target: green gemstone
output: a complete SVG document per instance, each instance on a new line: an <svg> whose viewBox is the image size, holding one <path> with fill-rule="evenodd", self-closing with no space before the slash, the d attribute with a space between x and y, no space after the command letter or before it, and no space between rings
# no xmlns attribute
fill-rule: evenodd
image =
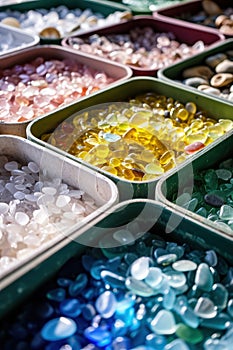
<svg viewBox="0 0 233 350"><path fill-rule="evenodd" d="M178 337L189 343L194 344L200 343L204 338L204 337L203 333L199 330L198 329L194 329L181 323L177 325L177 327L176 332L175 332Z"/></svg>

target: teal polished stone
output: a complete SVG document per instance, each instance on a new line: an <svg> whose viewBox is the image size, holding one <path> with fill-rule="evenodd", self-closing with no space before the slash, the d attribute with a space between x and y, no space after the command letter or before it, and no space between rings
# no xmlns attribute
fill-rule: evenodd
<svg viewBox="0 0 233 350"><path fill-rule="evenodd" d="M149 271L151 259L147 257L142 257L137 259L131 264L130 268L130 272L133 278L137 280L142 280L146 278L149 273Z"/></svg>
<svg viewBox="0 0 233 350"><path fill-rule="evenodd" d="M151 330L157 334L164 335L174 334L176 330L176 322L174 316L172 312L168 310L160 310L151 322L150 325Z"/></svg>
<svg viewBox="0 0 233 350"><path fill-rule="evenodd" d="M182 320L185 324L186 325L193 328L197 328L198 327L200 323L200 319L193 310L190 306L183 305L179 310L178 313Z"/></svg>
<svg viewBox="0 0 233 350"><path fill-rule="evenodd" d="M216 317L217 313L217 309L214 303L209 298L205 297L200 297L197 301L196 305L195 306L194 311L196 314L198 316L204 319L210 319Z"/></svg>
<svg viewBox="0 0 233 350"><path fill-rule="evenodd" d="M49 300L60 302L64 300L66 296L66 292L64 288L55 288L57 289L50 290L46 295Z"/></svg>
<svg viewBox="0 0 233 350"><path fill-rule="evenodd" d="M205 263L201 263L198 267L196 271L195 279L195 283L199 289L203 290L204 291L209 291L212 289L213 283L213 276L208 265Z"/></svg>
<svg viewBox="0 0 233 350"><path fill-rule="evenodd" d="M105 292L98 296L97 301L96 299L95 306L97 311L102 317L106 319L112 317L114 314L116 310L117 306L117 301L114 293L110 291L105 291Z"/></svg>
<svg viewBox="0 0 233 350"><path fill-rule="evenodd" d="M141 280L137 280L132 277L127 277L125 283L126 288L134 293L139 296L145 297L149 297L155 294L154 290L148 285L142 281Z"/></svg>
<svg viewBox="0 0 233 350"><path fill-rule="evenodd" d="M220 211L219 215L220 219L225 220L233 220L233 208L231 206L227 205L222 205L220 209Z"/></svg>
<svg viewBox="0 0 233 350"><path fill-rule="evenodd" d="M197 269L197 264L190 260L182 259L177 261L172 264L173 269L177 271L184 272L193 271Z"/></svg>
<svg viewBox="0 0 233 350"><path fill-rule="evenodd" d="M206 319L202 320L201 325L202 326L210 329L219 330L225 330L233 326L233 323L230 317L225 313L221 313L210 319Z"/></svg>
<svg viewBox="0 0 233 350"><path fill-rule="evenodd" d="M168 271L164 272L164 274L167 279L170 286L176 289L177 288L183 287L186 283L187 280L185 274L183 272L171 270L172 271Z"/></svg>
<svg viewBox="0 0 233 350"><path fill-rule="evenodd" d="M222 310L226 308L228 300L229 293L225 286L219 283L215 283L212 288L212 289L209 294L209 297L213 302L218 309L218 310Z"/></svg>
<svg viewBox="0 0 233 350"><path fill-rule="evenodd" d="M121 276L120 275L107 270L103 270L100 272L100 276L105 283L107 285L108 285L113 288L124 289L125 287L125 278Z"/></svg>
<svg viewBox="0 0 233 350"><path fill-rule="evenodd" d="M157 288L160 284L161 283L163 278L161 269L157 267L150 267L149 270L149 272L145 279L145 282L152 288Z"/></svg>
<svg viewBox="0 0 233 350"><path fill-rule="evenodd" d="M167 310L171 310L173 307L176 299L176 295L175 291L171 288L167 292L163 294L163 299L162 306Z"/></svg>
<svg viewBox="0 0 233 350"><path fill-rule="evenodd" d="M186 342L181 339L176 339L172 341L165 346L164 350L191 350L191 349Z"/></svg>
<svg viewBox="0 0 233 350"><path fill-rule="evenodd" d="M55 341L67 338L71 336L75 333L77 329L77 325L76 324L72 319L64 317L60 317L58 318L52 319L47 322L42 328L41 331L41 335L44 340L51 341Z"/></svg>

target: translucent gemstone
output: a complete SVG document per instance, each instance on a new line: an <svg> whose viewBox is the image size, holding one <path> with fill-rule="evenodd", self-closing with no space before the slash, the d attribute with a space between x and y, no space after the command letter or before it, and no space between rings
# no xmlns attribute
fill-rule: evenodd
<svg viewBox="0 0 233 350"><path fill-rule="evenodd" d="M12 171L18 169L18 163L15 161L10 161L12 162L7 162L4 167L7 171Z"/></svg>
<svg viewBox="0 0 233 350"><path fill-rule="evenodd" d="M213 276L208 265L205 263L201 263L198 267L196 271L195 279L195 283L199 289L203 290L204 291L209 291L212 289L213 283Z"/></svg>
<svg viewBox="0 0 233 350"><path fill-rule="evenodd" d="M123 230L118 230L113 233L113 238L117 241L122 244L129 244L134 243L135 239L131 232L129 230L125 230L121 229Z"/></svg>
<svg viewBox="0 0 233 350"><path fill-rule="evenodd" d="M30 161L28 164L28 169L33 173L38 173L40 169L38 165L34 162Z"/></svg>
<svg viewBox="0 0 233 350"><path fill-rule="evenodd" d="M110 285L112 288L125 289L125 278L117 274L107 270L101 270L100 275L103 280L104 281L106 285Z"/></svg>
<svg viewBox="0 0 233 350"><path fill-rule="evenodd" d="M96 314L96 310L95 307L91 304L89 303L87 304L82 307L82 315L84 319L88 321L93 320L93 318L94 318Z"/></svg>
<svg viewBox="0 0 233 350"><path fill-rule="evenodd" d="M149 272L145 279L145 281L150 287L155 288L162 282L162 272L160 268L154 267L150 267L149 270Z"/></svg>
<svg viewBox="0 0 233 350"><path fill-rule="evenodd" d="M102 137L103 137L105 141L110 142L116 142L120 140L121 138L121 136L116 134L110 133L103 133Z"/></svg>
<svg viewBox="0 0 233 350"><path fill-rule="evenodd" d="M198 265L194 262L190 260L181 259L183 260L179 260L173 263L172 266L174 270L182 272L186 272L196 270L197 266Z"/></svg>
<svg viewBox="0 0 233 350"><path fill-rule="evenodd" d="M66 295L65 289L61 288L55 288L57 289L50 290L46 295L48 299L55 301L60 302L64 300Z"/></svg>
<svg viewBox="0 0 233 350"><path fill-rule="evenodd" d="M146 335L146 345L149 346L154 349L160 350L164 350L165 346L167 343L166 337L162 335L158 335L153 333Z"/></svg>
<svg viewBox="0 0 233 350"><path fill-rule="evenodd" d="M224 330L229 329L232 325L232 321L230 317L225 313L221 313L217 315L216 316L216 317L209 319L204 319L201 324L204 327L216 330Z"/></svg>
<svg viewBox="0 0 233 350"><path fill-rule="evenodd" d="M99 347L103 347L107 346L111 343L112 339L111 333L104 327L89 327L84 330L84 334L85 338L92 342L94 344Z"/></svg>
<svg viewBox="0 0 233 350"><path fill-rule="evenodd" d="M73 282L73 283L70 284L68 289L69 291L69 295L72 297L74 297L82 292L82 290L86 287L88 282L88 278L86 274L84 273L80 273Z"/></svg>
<svg viewBox="0 0 233 350"><path fill-rule="evenodd" d="M164 348L164 350L190 350L190 348L187 344L186 342L181 339L176 339L172 341L167 344Z"/></svg>
<svg viewBox="0 0 233 350"><path fill-rule="evenodd" d="M221 310L224 309L227 305L228 299L228 295L229 295L228 291L224 285L220 283L215 283L213 286L211 291L209 295L210 298L214 303L216 307Z"/></svg>
<svg viewBox="0 0 233 350"><path fill-rule="evenodd" d="M147 257L142 257L140 258L139 258L133 262L130 268L130 272L133 278L137 280L142 280L146 278L149 272L150 263L150 259Z"/></svg>
<svg viewBox="0 0 233 350"><path fill-rule="evenodd" d="M186 283L186 277L184 273L179 271L175 271L171 270L172 271L165 271L164 274L167 279L170 286L174 288L179 288L185 285Z"/></svg>
<svg viewBox="0 0 233 350"><path fill-rule="evenodd" d="M201 342L204 338L204 334L198 329L195 329L183 324L178 324L176 331L176 335L181 339L182 339L187 342L193 344L197 344Z"/></svg>
<svg viewBox="0 0 233 350"><path fill-rule="evenodd" d="M184 323L188 326L193 328L197 328L198 327L200 323L200 319L199 318L195 313L189 306L184 305L180 307L178 312L178 308L177 311L179 314Z"/></svg>
<svg viewBox="0 0 233 350"><path fill-rule="evenodd" d="M157 334L165 335L174 334L176 330L176 324L174 316L172 312L168 310L160 310L151 322L150 325L151 330Z"/></svg>
<svg viewBox="0 0 233 350"><path fill-rule="evenodd" d="M157 263L165 266L171 264L175 261L177 260L177 258L176 254L164 254L166 255L162 255L157 258Z"/></svg>
<svg viewBox="0 0 233 350"><path fill-rule="evenodd" d="M217 309L213 302L208 298L206 297L200 297L197 301L196 306L195 304L194 312L199 316L205 319L205 318L209 319L210 318L214 318L217 314Z"/></svg>
<svg viewBox="0 0 233 350"><path fill-rule="evenodd" d="M64 207L70 202L71 198L69 196L65 195L59 195L57 198L56 202L56 206L60 208L63 208Z"/></svg>
<svg viewBox="0 0 233 350"><path fill-rule="evenodd" d="M3 214L3 215L7 214L7 213L9 209L9 205L7 203L1 202L0 203L0 215Z"/></svg>
<svg viewBox="0 0 233 350"><path fill-rule="evenodd" d="M30 220L28 215L26 213L22 212L16 212L15 217L15 219L16 223L17 223L22 226L24 226L28 224L29 220Z"/></svg>
<svg viewBox="0 0 233 350"><path fill-rule="evenodd" d="M59 308L62 315L65 316L74 318L78 316L82 311L82 309L80 303L78 299L64 299L60 304Z"/></svg>
<svg viewBox="0 0 233 350"><path fill-rule="evenodd" d="M216 266L218 262L218 258L216 252L213 250L207 250L205 254L205 262L210 266Z"/></svg>
<svg viewBox="0 0 233 350"><path fill-rule="evenodd" d="M56 194L57 191L56 188L52 187L44 187L43 186L42 191L44 194L52 195L52 196Z"/></svg>
<svg viewBox="0 0 233 350"><path fill-rule="evenodd" d="M109 318L113 316L116 310L117 306L117 301L115 296L113 292L109 291L106 291L100 295L97 299L95 303L95 306L98 313L104 318Z"/></svg>
<svg viewBox="0 0 233 350"><path fill-rule="evenodd" d="M225 220L233 220L233 207L232 207L229 205L222 205L220 209L220 211L219 215L220 219Z"/></svg>
<svg viewBox="0 0 233 350"><path fill-rule="evenodd" d="M125 283L126 287L130 290L137 295L147 297L151 296L154 294L154 290L149 286L147 284L140 280L135 279L131 277L127 277Z"/></svg>
<svg viewBox="0 0 233 350"><path fill-rule="evenodd" d="M229 180L229 178L230 180L232 176L232 172L230 170L226 169L218 169L217 168L216 173L218 177L219 178L225 181Z"/></svg>
<svg viewBox="0 0 233 350"><path fill-rule="evenodd" d="M176 295L174 290L171 287L167 292L163 293L163 300L162 304L165 309L169 310L173 309L174 304L176 299Z"/></svg>
<svg viewBox="0 0 233 350"><path fill-rule="evenodd" d="M230 299L228 302L227 307L227 311L231 318L233 318L233 299Z"/></svg>
<svg viewBox="0 0 233 350"><path fill-rule="evenodd" d="M76 332L77 328L76 323L71 319L64 317L58 317L60 318L56 318L49 321L42 327L41 331L41 335L44 340L51 341L55 341L59 340L64 339L71 336Z"/></svg>

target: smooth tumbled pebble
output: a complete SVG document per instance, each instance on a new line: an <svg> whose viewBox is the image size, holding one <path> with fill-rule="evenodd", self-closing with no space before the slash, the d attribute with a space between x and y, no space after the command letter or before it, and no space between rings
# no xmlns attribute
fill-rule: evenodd
<svg viewBox="0 0 233 350"><path fill-rule="evenodd" d="M181 245L171 242L165 242L163 238L154 237L150 235L144 235L133 244L131 243L114 248L110 258L105 256L105 248L87 248L83 255L72 258L60 270L52 283L37 291L36 296L27 302L27 308L31 309L42 306L35 314L25 313L25 304L19 313L14 318L13 325L6 319L1 343L4 347L10 339L12 348L17 349L19 338L22 333L26 347L37 350L41 348L48 349L76 349L85 350L110 349L119 350L144 349L148 350L159 349L192 350L201 349L218 333L218 344L224 349L223 345L232 343L230 330L233 323L232 283L233 273L233 268L213 250L194 249L186 243ZM157 260L172 251L180 252L173 263L158 265ZM145 266L146 272L144 276L137 270ZM93 267L98 267L100 271L93 274ZM143 243L143 251L138 250L139 243ZM121 270L122 263L127 267ZM132 274L140 278L135 280ZM38 295L42 301L38 303ZM211 350L219 350L212 346ZM46 289L46 296L42 295ZM155 249L150 249L154 245ZM33 324L33 328L28 327Z"/></svg>

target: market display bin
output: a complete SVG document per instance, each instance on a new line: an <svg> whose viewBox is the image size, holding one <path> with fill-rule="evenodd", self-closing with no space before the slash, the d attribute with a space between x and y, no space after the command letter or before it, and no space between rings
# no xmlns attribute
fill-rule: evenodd
<svg viewBox="0 0 233 350"><path fill-rule="evenodd" d="M91 165L80 158L77 158L41 139L43 135L50 134L63 122L76 114L82 113L83 110L90 109L94 111L96 106L107 103L124 102L138 95L148 92L156 93L170 97L183 103L193 101L199 108L204 110L213 118L218 119L223 118L232 119L232 108L231 104L223 104L211 98L199 93L195 93L180 86L163 81L150 77L135 77L106 89L100 93L86 98L76 104L60 110L49 115L33 121L27 126L27 137L34 142L38 143L43 146L51 149L84 164L85 164L96 170L101 172L112 179L117 184L120 194L120 199L123 200L134 198L154 198L154 190L159 177L153 180L145 181L131 181L121 178L101 169Z"/></svg>
<svg viewBox="0 0 233 350"><path fill-rule="evenodd" d="M2 290L0 294L1 306L1 314L4 318L4 323L10 328L13 320L18 326L29 318L28 309L33 308L34 321L33 325L37 324L37 314L41 315L37 305L42 305L49 287L52 293L56 293L56 282L60 277L60 280L74 279L76 275L81 276L90 274L90 270L82 270L80 266L83 261L91 268L93 261L100 264L95 266L100 271L105 267L99 263L106 264L104 259L108 259L109 263L106 273L109 272L113 280L109 281L108 293L114 292L117 296L120 288L122 299L125 291L122 281L124 273L119 274L119 288L112 288L111 283L113 283L117 272L119 267L119 261L123 261L122 266L122 271L130 259L135 259L142 256L151 256L157 247L163 253L164 241L173 243L173 251L176 251L176 243L182 251L182 247L188 251L187 244L190 248L190 257L200 248L201 258L205 257L205 252L215 250L219 256L219 264L226 268L228 267L225 261L232 265L232 240L189 218L185 218L180 214L156 201L140 199L123 202L113 207L108 213L104 214L89 227L77 240L75 235L55 253L50 255L35 268L32 260L31 265L32 269L19 280ZM153 297L138 296L141 306L146 298L147 306L143 308L144 314L148 309L151 298L155 310L151 317L164 307L161 301L163 294L157 294ZM134 331L127 334L127 338L133 339L141 345L145 343L146 321L140 323L141 339L136 336ZM36 330L38 335L44 323L59 315L59 301L50 300L57 312L47 318L39 319L39 326ZM115 232L124 232L130 230L132 242L121 244L115 240ZM101 283L101 278L94 281L92 289L97 295L90 294L87 304L91 305L93 299L99 297L98 288ZM172 269L171 265L156 265L156 257L152 256L150 260L150 266L157 266L157 271L160 267L167 271ZM84 328L93 320L88 318L88 322L80 323L79 334L84 341ZM104 257L101 261L101 254L97 248L88 264L86 260L92 247L100 248ZM78 294L70 300L82 300L86 295L86 288ZM213 333L216 329L209 329L202 339L203 341ZM122 307L120 317L127 306L127 300L123 299ZM171 219L174 224L171 231L167 232L167 228ZM105 318L105 328L112 320L115 315L110 318ZM75 317L69 316L76 321L82 320L82 315ZM210 294L200 292L196 298L206 296ZM24 307L23 322L17 316L23 311ZM121 329L122 333L128 326L125 322ZM146 282L139 280L135 287L139 286ZM190 271L188 275L190 279L196 271ZM172 334L163 337L169 337L168 342L172 341ZM123 255L128 256L127 263L123 259ZM130 295L137 295L137 291L128 293ZM104 306L108 301L108 295L106 294ZM132 316L127 309L127 319ZM200 344L201 338L198 343L194 345L194 349ZM188 344L192 345L192 339L189 339ZM181 298L184 292L180 291L179 295ZM213 266L213 272L219 267ZM174 283L179 283L178 276ZM112 333L113 340L116 335ZM135 247L133 253L131 247ZM102 293L106 290L102 287ZM158 299L160 296L160 304Z"/></svg>
<svg viewBox="0 0 233 350"><path fill-rule="evenodd" d="M226 225L217 224L213 221L195 213L188 209L176 203L176 199L185 192L189 193L192 196L195 178L201 171L209 169L217 169L219 164L225 160L231 159L233 155L232 151L233 135L231 131L229 135L224 135L223 139L218 141L207 149L203 150L189 162L175 171L166 176L158 182L155 193L155 198L165 205L182 214L185 218L189 218L210 229L218 231L220 235L227 235L231 241L233 239L232 230Z"/></svg>
<svg viewBox="0 0 233 350"><path fill-rule="evenodd" d="M208 93L208 90L197 90L197 88L193 86L182 83L186 80L182 77L182 72L187 69L195 68L197 66L201 66L206 67L210 69L205 62L207 58L220 54L226 54L228 51L231 52L233 45L233 39L227 39L209 48L204 52L198 54L184 60L171 65L162 69L158 71L158 77L164 80L171 82L175 82L184 86L188 89L195 91L199 91L205 95L210 95L220 101L223 101L227 103L232 103L232 100L228 99L228 97L221 94L216 96L216 93ZM219 87L220 90L226 89L230 86L230 82L227 86ZM213 68L213 74L217 74ZM209 78L209 82L207 85L211 86ZM195 76L192 77L196 78Z"/></svg>
<svg viewBox="0 0 233 350"><path fill-rule="evenodd" d="M191 25L187 26L180 23L173 23L173 20L166 18L161 19L157 18L153 18L153 16L134 16L132 19L124 23L107 26L103 28L91 31L90 32L65 38L62 41L62 45L66 47L71 47L70 40L73 38L79 38L84 39L89 37L92 35L106 36L111 35L124 34L128 33L136 28L150 27L155 31L159 33L173 33L177 41L192 46L198 41L202 40L206 48L211 45L224 39L224 36L219 34L218 32L212 29L204 28L200 28L199 26ZM129 66L133 71L134 75L143 75L156 76L157 72L157 69L139 67L138 65L129 64ZM114 42L111 38L109 42ZM96 55L87 53L91 56Z"/></svg>
<svg viewBox="0 0 233 350"><path fill-rule="evenodd" d="M94 201L94 207L83 216L67 225L65 229L60 226L55 226L51 236L47 236L45 240L41 239L40 245L31 245L29 250L14 260L7 262L5 267L1 266L0 277L0 295L5 287L18 280L22 276L27 273L32 269L35 273L40 262L45 260L53 253L57 252L60 246L71 239L69 237L75 232L77 238L90 224L93 220L103 213L107 213L110 207L118 203L118 191L115 185L112 181L100 174L80 164L30 141L16 136L0 135L1 167L5 164L2 158L6 156L9 162L16 161L23 165L33 162L39 167L38 180L45 187L52 183L50 179L57 179L59 183L68 185L73 189L81 190L84 196L88 196L87 200ZM10 215L1 210L1 252L7 259L7 253L3 253L4 245L4 238L8 229L6 225L12 223L14 224L14 220L7 218L6 215ZM25 227L32 222L36 211L42 205L47 210L50 218L48 223L42 220L39 224L45 227L56 225L53 221L53 212L50 212L49 206L45 200L44 204L35 203L34 210ZM14 209L17 212L26 208L30 211L28 199L25 196L26 200L22 198L21 206L17 205L16 209L12 208L11 214L14 215ZM3 188L1 190L1 203L13 203L12 199L7 200ZM1 169L1 186L3 187L6 174ZM29 248L29 242L24 246L16 248L20 254L24 248ZM28 281L31 286L37 283L35 279ZM57 223L61 222L61 216L59 216ZM22 172L19 166L19 177ZM23 290L29 286L24 285ZM32 232L35 235L40 232ZM4 225L2 220L7 222ZM15 223L19 222L15 219ZM20 232L15 232L16 235ZM18 291L20 295L20 288Z"/></svg>
<svg viewBox="0 0 233 350"><path fill-rule="evenodd" d="M0 22L0 56L2 55L6 55L16 51L35 46L39 43L39 37L36 35L33 36L21 30L5 25Z"/></svg>
<svg viewBox="0 0 233 350"><path fill-rule="evenodd" d="M192 1L186 2L172 5L167 7L156 10L153 14L156 18L168 18L172 19L175 23L179 22L184 23L194 23L203 27L210 27L214 28L218 30L214 22L217 15L208 16L204 16L203 12L202 0L194 0ZM222 10L222 15L225 9L230 8L230 4L228 0L214 0L213 2L217 4ZM191 22L190 17L195 17L195 22ZM223 34L227 37L232 35Z"/></svg>
<svg viewBox="0 0 233 350"><path fill-rule="evenodd" d="M129 68L125 66L120 64L114 63L108 60L91 57L89 57L82 53L80 53L71 49L62 47L57 45L43 45L25 49L15 53L10 54L1 58L0 59L0 65L2 70L23 64L28 63L39 57L50 60L50 59L57 60L70 60L76 62L81 65L87 66L91 70L105 73L108 77L112 78L114 83L128 78L132 76L132 72ZM26 128L30 120L19 122L9 122L2 119L0 122L0 134L11 134L24 137L26 136ZM74 103L75 103L78 97L73 97ZM34 104L32 102L31 106ZM56 107L59 108L60 106Z"/></svg>
<svg viewBox="0 0 233 350"><path fill-rule="evenodd" d="M144 0L140 1L136 0L116 0L115 2L119 3L119 2L124 4L125 5L130 8L130 9L134 15L149 14L153 14L155 10L156 11L157 11L162 8L165 8L171 5L174 5L174 3L179 4L180 2L191 1L189 0L151 0L153 1Z"/></svg>
<svg viewBox="0 0 233 350"><path fill-rule="evenodd" d="M17 2L16 0L13 4L4 5L0 6L0 18L3 19L6 17L13 17L18 19L20 23L25 20L25 16L32 11L40 11L43 15L43 9L47 10L51 13L55 9L61 6L64 6L70 10L80 9L82 11L89 10L101 17L106 18L114 13L121 13L122 19L123 20L119 19L119 21L127 20L131 13L129 8L122 4L111 1L99 0L100 1L92 0L81 0L77 1L63 0L52 0L48 1L42 0L34 0L30 1ZM43 37L38 34L44 28L48 27L46 20L44 24L40 23L33 29L29 29L35 34L40 36L40 44L60 44L62 39L69 33L60 33L60 37L56 37L57 32L51 32L51 37ZM76 24L77 21L73 20L73 31L76 32L82 31ZM55 29L58 29L61 22L54 20L52 23ZM32 19L30 17L29 21L26 21L27 27Z"/></svg>

